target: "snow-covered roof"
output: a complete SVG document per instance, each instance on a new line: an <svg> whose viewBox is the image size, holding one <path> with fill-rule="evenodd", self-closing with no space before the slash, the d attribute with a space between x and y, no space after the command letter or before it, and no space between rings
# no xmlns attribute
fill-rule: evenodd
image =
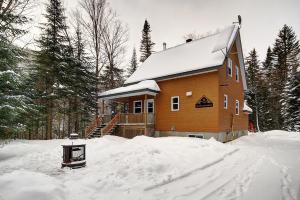
<svg viewBox="0 0 300 200"><path fill-rule="evenodd" d="M160 92L160 89L155 80L145 80L135 84L123 87L121 87L106 91L99 94L99 98L104 98L108 99L111 97L115 98L119 98L129 96L133 96L145 94L149 94L154 95L159 92Z"/></svg>
<svg viewBox="0 0 300 200"><path fill-rule="evenodd" d="M243 112L251 113L254 111L247 105L247 101L245 99L244 103Z"/></svg>
<svg viewBox="0 0 300 200"><path fill-rule="evenodd" d="M230 49L234 41L239 32L239 28L238 25L232 25L220 31L200 39L196 40L176 46L160 52L154 53L125 81L125 84L130 84L145 80L151 79L155 79L188 72L192 72L196 70L208 69L212 67L217 67L223 65L225 59L225 55Z"/></svg>

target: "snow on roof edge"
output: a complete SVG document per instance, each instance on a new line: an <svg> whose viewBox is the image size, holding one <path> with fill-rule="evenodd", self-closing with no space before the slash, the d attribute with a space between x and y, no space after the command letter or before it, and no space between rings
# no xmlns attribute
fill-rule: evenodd
<svg viewBox="0 0 300 200"><path fill-rule="evenodd" d="M134 91L147 89L152 90L158 92L160 92L160 89L156 82L157 81L151 80L144 80L132 85L126 86L121 87L113 89L100 93L99 92L99 97L104 96L112 95L117 94L128 92L132 92Z"/></svg>

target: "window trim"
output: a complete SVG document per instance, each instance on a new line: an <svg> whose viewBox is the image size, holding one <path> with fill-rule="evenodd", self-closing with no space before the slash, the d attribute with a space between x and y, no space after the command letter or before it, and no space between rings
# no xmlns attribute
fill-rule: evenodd
<svg viewBox="0 0 300 200"><path fill-rule="evenodd" d="M180 100L179 96L172 96L171 99L171 111L179 111L180 101ZM178 104L178 109L174 109L173 106L173 104ZM173 103L173 99L176 99L174 98L178 98L178 103Z"/></svg>
<svg viewBox="0 0 300 200"><path fill-rule="evenodd" d="M146 104L146 109L147 113L149 113L149 111L148 108L149 110L148 103L151 102L152 102L152 106L153 112L150 112L150 113L154 113L155 111L154 99L147 99Z"/></svg>
<svg viewBox="0 0 300 200"><path fill-rule="evenodd" d="M223 105L224 105L224 109L226 109L227 111L228 107L228 95L226 94L224 94ZM226 106L225 105L226 102ZM226 101L225 100L226 98Z"/></svg>
<svg viewBox="0 0 300 200"><path fill-rule="evenodd" d="M239 100L236 100L235 105L235 114L238 115L239 115L240 111L240 107L239 109L240 105Z"/></svg>
<svg viewBox="0 0 300 200"><path fill-rule="evenodd" d="M227 72L226 70L227 76L228 74L231 78L233 74L232 69L232 67L233 63L231 58L228 58L228 62L227 66L228 64L227 68ZM230 68L230 72L231 72L230 75L228 71L229 71L228 69Z"/></svg>
<svg viewBox="0 0 300 200"><path fill-rule="evenodd" d="M141 104L141 112L139 113L143 113L143 107L142 100L135 100L137 101L133 101L133 113L136 114L140 114L138 113L137 113L135 109L136 109L135 103L138 102L142 103Z"/></svg>
<svg viewBox="0 0 300 200"><path fill-rule="evenodd" d="M238 83L239 81L239 67L237 64L235 67L236 70L234 71L236 71L235 78Z"/></svg>

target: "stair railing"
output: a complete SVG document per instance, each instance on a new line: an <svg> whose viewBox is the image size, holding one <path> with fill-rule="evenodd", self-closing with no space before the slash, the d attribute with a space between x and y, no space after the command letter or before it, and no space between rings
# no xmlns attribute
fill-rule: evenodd
<svg viewBox="0 0 300 200"><path fill-rule="evenodd" d="M109 122L107 124L104 128L101 129L101 136L108 135L109 133L116 125L120 120L120 113L119 113L115 115L113 119Z"/></svg>
<svg viewBox="0 0 300 200"><path fill-rule="evenodd" d="M93 120L85 130L85 136L86 138L90 137L93 132L102 122L102 117L98 116L94 119L96 120Z"/></svg>

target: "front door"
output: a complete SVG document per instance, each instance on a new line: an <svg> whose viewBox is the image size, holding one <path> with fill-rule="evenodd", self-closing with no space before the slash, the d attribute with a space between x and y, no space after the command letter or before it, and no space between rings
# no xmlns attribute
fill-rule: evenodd
<svg viewBox="0 0 300 200"><path fill-rule="evenodd" d="M154 99L148 99L146 103L147 113L147 117L148 115L147 119L148 123L154 123L154 111L155 113L154 104Z"/></svg>
<svg viewBox="0 0 300 200"><path fill-rule="evenodd" d="M154 113L154 99L148 99L147 102L146 106L147 104L147 113Z"/></svg>

